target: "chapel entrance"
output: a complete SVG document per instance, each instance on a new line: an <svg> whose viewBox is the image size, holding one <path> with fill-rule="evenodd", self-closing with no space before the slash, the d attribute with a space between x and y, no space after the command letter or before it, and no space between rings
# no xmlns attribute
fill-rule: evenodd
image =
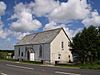
<svg viewBox="0 0 100 75"><path fill-rule="evenodd" d="M27 51L27 60L32 61L34 61L35 60L34 55L35 57L35 53L33 48L28 48Z"/></svg>

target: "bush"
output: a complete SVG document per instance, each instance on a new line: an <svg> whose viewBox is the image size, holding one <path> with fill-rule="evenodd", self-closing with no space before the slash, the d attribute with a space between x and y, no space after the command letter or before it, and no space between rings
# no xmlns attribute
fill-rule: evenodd
<svg viewBox="0 0 100 75"><path fill-rule="evenodd" d="M0 52L0 59L6 59L7 55L8 55L7 52Z"/></svg>

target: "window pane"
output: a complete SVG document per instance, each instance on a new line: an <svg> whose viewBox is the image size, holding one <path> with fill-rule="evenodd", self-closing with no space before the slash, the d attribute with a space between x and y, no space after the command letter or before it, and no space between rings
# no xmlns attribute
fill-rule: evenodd
<svg viewBox="0 0 100 75"><path fill-rule="evenodd" d="M63 41L62 43L62 50L64 48Z"/></svg>
<svg viewBox="0 0 100 75"><path fill-rule="evenodd" d="M40 44L39 53L39 57L42 57L42 46Z"/></svg>
<svg viewBox="0 0 100 75"><path fill-rule="evenodd" d="M19 50L18 54L20 57L20 46L19 48L18 52Z"/></svg>
<svg viewBox="0 0 100 75"><path fill-rule="evenodd" d="M23 51L21 54L22 58L23 56Z"/></svg>

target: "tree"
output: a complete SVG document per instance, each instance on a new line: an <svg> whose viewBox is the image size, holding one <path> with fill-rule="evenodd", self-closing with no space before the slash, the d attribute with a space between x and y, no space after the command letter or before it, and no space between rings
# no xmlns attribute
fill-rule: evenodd
<svg viewBox="0 0 100 75"><path fill-rule="evenodd" d="M100 26L98 30L97 31L96 27L91 26L87 28L82 29L84 30L83 31L77 34L76 35L73 39L73 43L71 45L75 52L76 51L78 55L78 61L80 61L80 62L85 64L86 63L92 63L96 61L99 61L100 57L99 59L100 52L99 54L100 50L100 46L99 48L100 44Z"/></svg>
<svg viewBox="0 0 100 75"><path fill-rule="evenodd" d="M97 55L98 57L97 58L100 64L100 25L98 28L98 33L97 37L98 35L97 46Z"/></svg>

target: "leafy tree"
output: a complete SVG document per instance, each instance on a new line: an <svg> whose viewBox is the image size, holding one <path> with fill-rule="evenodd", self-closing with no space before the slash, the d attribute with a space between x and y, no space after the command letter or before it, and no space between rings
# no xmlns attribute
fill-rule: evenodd
<svg viewBox="0 0 100 75"><path fill-rule="evenodd" d="M98 28L98 33L97 37L98 35L97 46L97 55L98 57L97 58L99 61L100 64L100 25Z"/></svg>
<svg viewBox="0 0 100 75"><path fill-rule="evenodd" d="M73 39L73 43L71 45L75 52L76 51L78 55L78 61L80 61L80 62L85 64L86 63L92 63L100 60L99 56L100 58L100 46L99 48L100 44L100 26L99 29L96 29L96 27L91 26L87 28L82 29L84 30L83 31L77 34L76 35Z"/></svg>

